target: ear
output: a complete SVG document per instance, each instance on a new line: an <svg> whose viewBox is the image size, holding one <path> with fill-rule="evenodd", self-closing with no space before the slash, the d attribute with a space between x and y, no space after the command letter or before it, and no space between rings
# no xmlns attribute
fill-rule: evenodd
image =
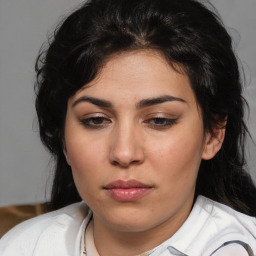
<svg viewBox="0 0 256 256"><path fill-rule="evenodd" d="M70 161L68 154L66 144L64 140L63 142L63 152L65 156L67 164L70 166L71 166Z"/></svg>
<svg viewBox="0 0 256 256"><path fill-rule="evenodd" d="M225 137L225 133L226 129L225 129L227 121L226 120L222 122L217 124L216 126L212 128L212 132L207 132L205 140L204 149L202 155L202 159L205 160L209 160L213 158L215 156L222 146Z"/></svg>

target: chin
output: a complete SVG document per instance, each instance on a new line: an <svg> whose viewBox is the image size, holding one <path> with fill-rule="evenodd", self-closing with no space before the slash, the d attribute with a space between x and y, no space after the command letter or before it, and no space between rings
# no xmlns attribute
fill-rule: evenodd
<svg viewBox="0 0 256 256"><path fill-rule="evenodd" d="M144 211L141 211L137 209L136 210L132 210L124 209L125 210L121 210L109 213L108 216L103 217L105 224L112 228L112 229L117 230L123 232L142 232L147 230L153 227L154 226L153 222L152 224L153 216L149 215Z"/></svg>

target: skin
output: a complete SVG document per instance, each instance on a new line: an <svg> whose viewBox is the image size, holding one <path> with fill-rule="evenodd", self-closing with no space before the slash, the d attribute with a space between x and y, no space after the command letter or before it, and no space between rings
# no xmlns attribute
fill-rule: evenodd
<svg viewBox="0 0 256 256"><path fill-rule="evenodd" d="M196 180L201 160L213 158L221 146L224 136L223 130L219 130L215 137L204 131L201 113L187 75L175 71L158 52L147 50L122 53L109 59L98 77L89 84L85 86L69 99L65 127L66 158L71 167L77 188L82 198L93 211L94 220L94 238L96 247L100 255L135 255L153 248L172 236L181 226L189 215L193 204ZM149 192L137 200L125 202L116 200L109 195L104 187L111 182L117 180L126 180L134 179L150 186ZM164 96L174 97L171 101L143 104L147 99L158 98ZM98 106L98 102L88 102L88 96L109 102L112 106Z"/></svg>

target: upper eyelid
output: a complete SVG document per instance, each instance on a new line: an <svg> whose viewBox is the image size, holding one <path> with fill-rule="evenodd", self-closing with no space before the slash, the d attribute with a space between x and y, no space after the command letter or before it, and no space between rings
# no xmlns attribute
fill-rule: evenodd
<svg viewBox="0 0 256 256"><path fill-rule="evenodd" d="M164 113L157 113L152 114L149 114L139 119L143 120L159 118L160 119L178 119L178 117L177 115L173 115ZM114 118L109 116L103 113L89 113L91 114L87 114L81 115L80 120L84 119L97 118L103 118L112 120Z"/></svg>
<svg viewBox="0 0 256 256"><path fill-rule="evenodd" d="M163 111L159 111L155 112L143 113L138 112L138 118L142 120L153 118L160 118L175 119L179 118L182 115L178 114L174 114ZM118 119L118 117L115 113L111 113L107 112L103 111L105 112L90 112L82 114L83 113L79 114L78 112L78 118L80 119L84 119L94 117L100 117L108 119Z"/></svg>
<svg viewBox="0 0 256 256"><path fill-rule="evenodd" d="M179 116L175 114L173 114L162 112L154 112L156 113L151 113L146 115L145 118L162 118L173 119L177 119Z"/></svg>
<svg viewBox="0 0 256 256"><path fill-rule="evenodd" d="M109 116L103 113L97 112L95 113L89 113L81 115L81 119L84 119L96 117L97 118L98 117L107 118L111 118Z"/></svg>

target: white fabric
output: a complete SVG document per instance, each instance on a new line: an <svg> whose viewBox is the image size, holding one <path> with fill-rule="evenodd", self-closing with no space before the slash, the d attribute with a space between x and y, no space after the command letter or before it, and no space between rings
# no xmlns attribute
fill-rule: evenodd
<svg viewBox="0 0 256 256"><path fill-rule="evenodd" d="M100 256L95 246L93 235L93 230L94 226L93 225L93 221L90 221L87 228L86 227L85 244L84 248L82 248L82 251L85 247L86 251L86 256Z"/></svg>
<svg viewBox="0 0 256 256"><path fill-rule="evenodd" d="M237 256L256 256L256 254L250 253L246 245L249 245L252 251L256 253L256 218L250 217L235 211L227 206L217 203L202 196L199 196L188 218L178 231L169 239L157 247L149 256L169 256L174 255L182 256L186 255L191 256L228 256L232 254L232 250L236 250ZM6 234L0 241L0 256L80 256L81 242L82 235L91 217L91 215L83 202L76 203L54 212L48 213L22 223Z"/></svg>
<svg viewBox="0 0 256 256"><path fill-rule="evenodd" d="M232 244L228 245L219 249L216 253L212 254L215 256L224 256L222 255L229 256L247 256L248 254L245 249L241 245L237 244Z"/></svg>

